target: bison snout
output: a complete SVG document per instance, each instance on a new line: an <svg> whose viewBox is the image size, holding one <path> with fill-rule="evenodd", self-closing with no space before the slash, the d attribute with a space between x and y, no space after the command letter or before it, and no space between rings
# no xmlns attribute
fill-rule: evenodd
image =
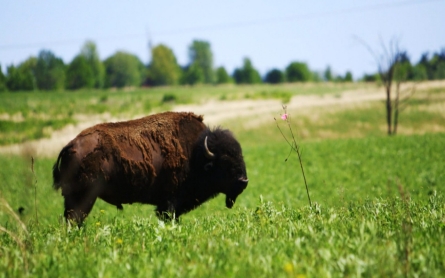
<svg viewBox="0 0 445 278"><path fill-rule="evenodd" d="M249 181L248 178L242 177L238 179L238 181L231 189L226 195L226 207L228 208L232 208L239 194L241 194L245 188L246 188Z"/></svg>
<svg viewBox="0 0 445 278"><path fill-rule="evenodd" d="M226 197L226 207L230 209L232 208L235 202L235 200L229 197Z"/></svg>

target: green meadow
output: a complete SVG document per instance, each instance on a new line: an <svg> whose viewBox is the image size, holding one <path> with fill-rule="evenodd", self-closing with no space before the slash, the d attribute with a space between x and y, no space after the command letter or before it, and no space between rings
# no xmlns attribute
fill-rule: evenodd
<svg viewBox="0 0 445 278"><path fill-rule="evenodd" d="M271 85L233 85L160 88L142 89L138 88L122 90L86 90L62 92L9 92L0 94L0 145L19 143L29 140L38 139L51 136L51 131L59 129L68 124L78 122L77 115L94 115L106 113L114 116L129 117L168 110L175 104L184 104L201 103L211 100L222 100L233 101L247 99L266 99L273 98L282 100L286 103L293 95L306 95L315 94L319 95L340 93L345 90L350 90L360 87L360 85L344 83L346 84L301 84L300 86L290 85L275 86Z"/></svg>
<svg viewBox="0 0 445 278"><path fill-rule="evenodd" d="M179 222L161 222L155 216L153 206L137 204L125 205L122 212L98 199L83 228L67 226L63 219L63 199L60 193L52 189L51 169L56 157L35 157L33 163L29 154L0 156L0 277L300 277L442 277L445 271L445 88L421 89L409 100L400 115L399 134L391 137L385 134L385 114L383 100L336 107L319 107L297 110L288 107L292 129L302 152L302 158L312 203L310 207L298 159L277 128L278 123L285 136L290 136L289 127L278 117L246 129L238 120L221 123L233 131L242 146L249 179L249 186L238 198L233 210L225 208L224 197L220 196L182 217ZM338 95L345 91L378 86L374 84L300 84L244 86L162 88L127 91L92 91L45 93L0 93L0 146L49 136L53 130L78 121L76 114L90 115L109 113L114 116L126 116L146 114L170 109L175 104L202 103L209 100L232 101L247 99L279 99L286 103L295 95Z"/></svg>

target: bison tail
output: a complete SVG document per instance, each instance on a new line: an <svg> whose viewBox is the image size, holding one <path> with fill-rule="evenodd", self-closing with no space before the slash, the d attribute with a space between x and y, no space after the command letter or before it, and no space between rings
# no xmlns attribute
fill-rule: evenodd
<svg viewBox="0 0 445 278"><path fill-rule="evenodd" d="M58 189L62 186L61 185L60 181L61 177L60 166L62 158L67 154L68 150L71 146L72 145L66 145L61 151L54 165L53 166L53 188L57 190Z"/></svg>

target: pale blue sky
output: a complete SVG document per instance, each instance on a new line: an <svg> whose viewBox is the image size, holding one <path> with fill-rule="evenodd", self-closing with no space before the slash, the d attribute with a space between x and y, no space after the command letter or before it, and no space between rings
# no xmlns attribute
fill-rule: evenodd
<svg viewBox="0 0 445 278"><path fill-rule="evenodd" d="M188 63L188 47L194 39L204 40L210 42L214 57L215 66L225 66L229 73L241 65L243 57L249 57L262 75L272 68L284 69L291 61L306 61L312 70L324 70L328 64L336 72L342 74L350 70L356 79L366 72L374 72L376 68L375 62L370 54L353 36L358 36L377 50L381 50L379 38L387 42L396 35L399 39L401 47L407 50L413 62L417 62L424 51L435 52L445 47L445 0L376 0L300 1L282 0L266 1L234 0L216 1L202 0L128 1L82 0L70 1L50 0L44 1L0 0L0 63L4 72L7 65L20 63L32 55L36 56L41 49L49 49L68 63L78 54L83 43L88 39L95 40L102 60L119 50L124 50L137 55L145 64L149 62L148 42L149 33L154 45L162 43L172 48L181 66Z"/></svg>

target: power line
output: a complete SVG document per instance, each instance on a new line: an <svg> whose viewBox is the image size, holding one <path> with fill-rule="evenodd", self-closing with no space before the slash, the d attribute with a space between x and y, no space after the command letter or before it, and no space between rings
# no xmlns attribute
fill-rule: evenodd
<svg viewBox="0 0 445 278"><path fill-rule="evenodd" d="M187 32L206 31L211 31L245 27L256 25L260 25L285 22L306 19L310 19L329 16L333 16L361 12L367 12L384 9L406 6L416 4L424 4L430 2L438 2L444 0L410 0L406 1L402 1L390 3L380 4L349 8L342 9L333 11L319 12L292 15L284 17L263 19L258 20L234 22L223 24L218 24L210 26L193 27L189 28L167 31L155 34L160 36L163 35L169 35L182 34Z"/></svg>
<svg viewBox="0 0 445 278"><path fill-rule="evenodd" d="M418 4L424 4L432 2L438 2L444 0L409 0L396 2L364 6L347 8L332 11L308 13L302 14L297 14L289 16L277 18L272 18L247 21L234 22L207 26L201 26L174 30L159 32L154 32L153 35L160 36L166 36L203 31L216 31L260 25L293 21L297 20L310 19L322 17L333 16L363 12L367 12L391 8L394 8ZM56 41L52 41L18 44L12 44L0 45L0 49L4 50L13 49L20 49L36 47L44 45L67 45L76 43L77 44L81 41L85 40L85 38L78 38L76 39L69 39ZM111 36L97 37L96 40L105 41L128 39L144 37L147 34L139 33L135 33L131 34L126 34Z"/></svg>

